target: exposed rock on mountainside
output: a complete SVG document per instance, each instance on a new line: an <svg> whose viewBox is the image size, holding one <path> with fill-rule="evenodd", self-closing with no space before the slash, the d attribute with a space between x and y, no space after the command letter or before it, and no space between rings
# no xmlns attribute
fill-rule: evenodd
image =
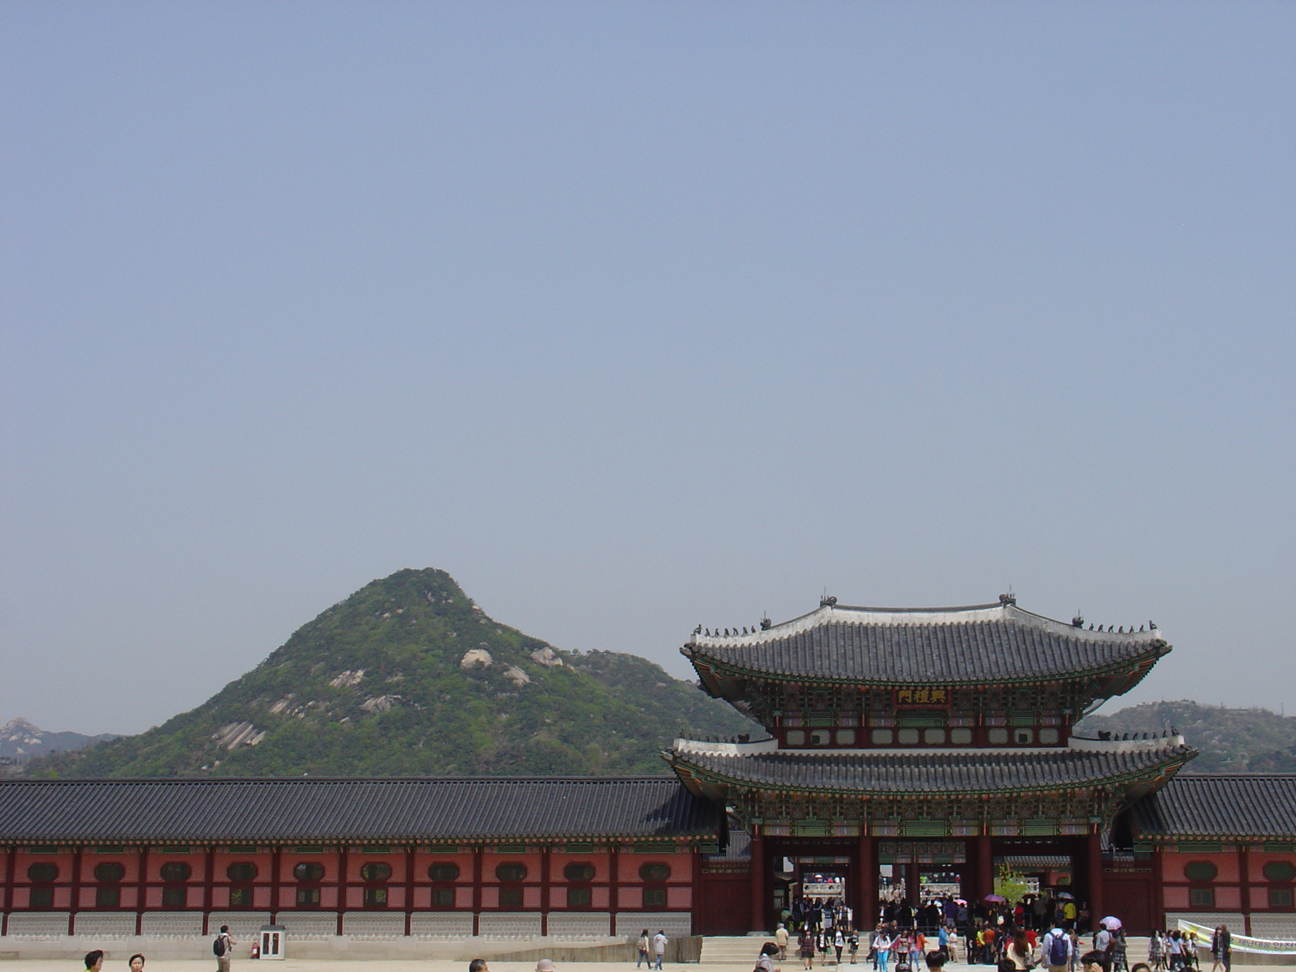
<svg viewBox="0 0 1296 972"><path fill-rule="evenodd" d="M609 651L565 652L490 619L443 570L405 570L372 583L302 627L255 669L233 682L201 706L143 734L37 761L28 772L57 776L514 774L527 775L668 773L657 752L679 734L729 736L756 728L738 713L643 658Z"/></svg>

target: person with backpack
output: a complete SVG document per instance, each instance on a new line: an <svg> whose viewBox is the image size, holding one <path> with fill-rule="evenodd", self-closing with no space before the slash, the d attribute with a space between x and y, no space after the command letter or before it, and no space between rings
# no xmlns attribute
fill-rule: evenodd
<svg viewBox="0 0 1296 972"><path fill-rule="evenodd" d="M217 957L218 972L229 972L231 965L231 951L236 942L230 934L228 925L221 925L219 933L213 943L213 954Z"/></svg>
<svg viewBox="0 0 1296 972"><path fill-rule="evenodd" d="M1041 944L1041 955L1050 972L1069 972L1073 953L1073 944L1069 935L1059 926L1055 925L1044 937Z"/></svg>
<svg viewBox="0 0 1296 972"><path fill-rule="evenodd" d="M650 945L651 941L648 929L644 928L642 931L637 943L637 957L636 968L639 969L642 963L647 962L650 968L652 964L650 957Z"/></svg>

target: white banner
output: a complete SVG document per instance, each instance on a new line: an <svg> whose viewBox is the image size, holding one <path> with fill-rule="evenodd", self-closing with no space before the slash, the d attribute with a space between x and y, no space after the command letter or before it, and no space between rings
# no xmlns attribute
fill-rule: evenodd
<svg viewBox="0 0 1296 972"><path fill-rule="evenodd" d="M1285 941L1258 939L1230 932L1231 951L1287 955L1296 955L1296 941ZM1209 948L1215 931L1214 928L1179 919L1178 924L1179 931L1195 933L1200 946Z"/></svg>

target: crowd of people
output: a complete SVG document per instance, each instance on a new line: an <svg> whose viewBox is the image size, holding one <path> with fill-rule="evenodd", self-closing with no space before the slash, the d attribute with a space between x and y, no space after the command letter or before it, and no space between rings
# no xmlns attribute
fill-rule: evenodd
<svg viewBox="0 0 1296 972"><path fill-rule="evenodd" d="M1124 931L1118 921L1100 922L1093 931L1089 950L1083 948L1082 936L1088 936L1090 919L1086 903L1077 904L1071 896L1026 895L1014 905L999 898L971 904L952 897L927 899L914 906L903 898L885 903L875 926L861 937L851 909L839 901L795 901L783 913L772 944L779 959L784 959L793 940L804 970L813 969L817 956L821 965L840 965L848 955L850 964L867 963L876 972L916 972L932 954L946 960L963 962L996 966L999 972L1020 972L1046 968L1051 972L1074 972L1094 966L1101 972L1129 972ZM1196 950L1176 931L1159 952L1160 965L1149 955L1149 967L1134 972L1175 972L1195 966ZM1210 972L1229 972L1225 961Z"/></svg>
<svg viewBox="0 0 1296 972"><path fill-rule="evenodd" d="M1148 962L1151 972L1179 972L1183 970L1199 970L1199 941L1195 932L1175 930L1154 931L1149 939ZM1232 937L1226 925L1220 925L1214 929L1210 945L1213 961L1211 972L1231 972Z"/></svg>

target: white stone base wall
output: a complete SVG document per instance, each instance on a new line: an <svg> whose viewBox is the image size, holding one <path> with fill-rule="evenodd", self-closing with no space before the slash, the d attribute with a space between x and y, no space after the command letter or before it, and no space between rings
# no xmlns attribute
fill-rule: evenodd
<svg viewBox="0 0 1296 972"><path fill-rule="evenodd" d="M644 912L623 911L617 914L617 924L614 932L619 937L637 937L642 929L647 928L651 937L662 929L668 938L687 937L692 934L692 916L690 912Z"/></svg>

